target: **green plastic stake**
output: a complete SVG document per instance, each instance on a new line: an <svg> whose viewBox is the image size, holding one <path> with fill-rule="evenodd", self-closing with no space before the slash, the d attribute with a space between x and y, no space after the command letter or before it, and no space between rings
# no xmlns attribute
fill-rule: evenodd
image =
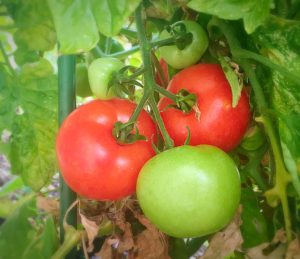
<svg viewBox="0 0 300 259"><path fill-rule="evenodd" d="M58 103L58 115L59 125L61 125L64 120L68 115L68 114L74 110L76 106L75 83L75 75L76 57L73 55L63 55L58 58ZM60 240L62 244L64 237L64 233L63 222L65 214L67 210L76 199L76 194L67 186L62 177L60 177ZM76 209L72 209L67 218L68 223L76 228L77 222L77 216ZM76 258L76 251L75 249L65 258Z"/></svg>

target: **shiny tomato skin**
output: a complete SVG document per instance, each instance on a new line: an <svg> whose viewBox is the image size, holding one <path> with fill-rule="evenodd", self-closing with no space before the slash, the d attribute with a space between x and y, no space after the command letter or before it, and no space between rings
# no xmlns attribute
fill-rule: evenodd
<svg viewBox="0 0 300 259"><path fill-rule="evenodd" d="M197 98L197 105L200 111L198 118L195 111L185 114L180 110L173 108L165 108L171 103L170 99L164 97L160 101L158 105L165 125L176 146L183 145L188 135L188 127L190 131L190 145L195 145L206 144L216 146L225 151L230 151L238 145L247 129L251 115L248 96L243 89L240 99L236 107L232 109L232 95L230 86L220 66L216 64L197 64L181 71L173 77L168 86L169 91L176 93L181 89L185 89L192 93L196 94Z"/></svg>
<svg viewBox="0 0 300 259"><path fill-rule="evenodd" d="M137 197L140 205L145 215L157 228L171 236L182 238L196 237L211 234L225 227L232 219L238 207L241 194L241 184L238 170L234 162L228 154L216 147L207 145L192 146L182 145L162 152L150 159L143 167L138 177L137 186Z"/></svg>
<svg viewBox="0 0 300 259"><path fill-rule="evenodd" d="M113 99L111 100L95 100L81 106L74 111L66 118L59 131L57 138L57 143L56 147L59 166L64 179L71 189L80 195L90 199L101 200L117 200L130 195L135 192L137 177L142 166L148 160L154 155L151 142L155 136L156 131L155 126L150 116L144 111L138 116L137 125L140 134L146 136L147 140L140 140L132 144L118 144L112 134L113 126L116 121L127 122L136 106L136 105L127 100Z"/></svg>

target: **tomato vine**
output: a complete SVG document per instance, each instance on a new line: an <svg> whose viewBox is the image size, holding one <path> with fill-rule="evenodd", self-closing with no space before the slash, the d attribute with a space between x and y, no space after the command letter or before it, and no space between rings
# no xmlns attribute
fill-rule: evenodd
<svg viewBox="0 0 300 259"><path fill-rule="evenodd" d="M274 206L278 205L276 199L280 199L283 208L287 237L290 242L292 239L291 220L289 210L286 190L287 186L291 179L289 174L285 168L281 151L279 144L271 118L267 115L266 111L268 107L267 106L262 88L258 81L251 65L247 60L245 56L242 59L239 54L242 52L237 39L231 29L223 22L215 18L211 21L210 26L218 26L224 34L229 44L233 59L243 68L251 83L255 95L257 108L261 117L257 118L257 121L263 124L266 133L269 139L275 159L275 176L274 187L266 192L265 194L270 205ZM260 61L266 59L262 58L255 58ZM248 55L248 58L253 57L252 55ZM268 61L267 64L274 64ZM258 54L254 57L260 57ZM279 71L285 71L283 68Z"/></svg>
<svg viewBox="0 0 300 259"><path fill-rule="evenodd" d="M1 0L0 5L0 247L0 258L68 258L96 256L103 258L184 258L197 257L197 249L210 258L251 258L260 255L275 258L291 257L299 255L300 185L299 173L300 147L300 42L299 1L264 1L198 0L175 1L129 0L77 1Z"/></svg>

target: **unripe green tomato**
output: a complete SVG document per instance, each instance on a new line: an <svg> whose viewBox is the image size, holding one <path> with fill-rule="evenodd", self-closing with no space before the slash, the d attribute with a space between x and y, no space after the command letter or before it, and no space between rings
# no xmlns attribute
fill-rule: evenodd
<svg viewBox="0 0 300 259"><path fill-rule="evenodd" d="M119 59L106 57L108 58L100 58L96 59L92 62L88 68L88 77L90 85L91 90L96 97L102 100L108 100L113 98L116 96L115 92L114 87L109 88L109 83L114 73L119 71L124 65Z"/></svg>
<svg viewBox="0 0 300 259"><path fill-rule="evenodd" d="M179 69L185 68L190 66L194 64L199 60L206 50L208 46L208 38L206 33L202 27L197 23L193 21L181 21L186 27L186 31L192 33L193 37L192 42L183 49L181 50L175 45L168 46L164 46L159 49L161 57L170 65L174 68ZM165 29L160 35L160 40L166 39L171 37L171 34Z"/></svg>
<svg viewBox="0 0 300 259"><path fill-rule="evenodd" d="M163 152L148 160L141 170L137 182L137 197L140 205L146 217L163 232L171 236L181 238L202 236L213 233L223 228L231 221L234 216L239 204L241 192L239 173L233 160L223 151L217 147L206 145L199 146L181 146Z"/></svg>
<svg viewBox="0 0 300 259"><path fill-rule="evenodd" d="M93 95L89 85L88 76L88 72L87 65L84 63L80 63L76 65L76 95L82 97L86 97L91 96Z"/></svg>

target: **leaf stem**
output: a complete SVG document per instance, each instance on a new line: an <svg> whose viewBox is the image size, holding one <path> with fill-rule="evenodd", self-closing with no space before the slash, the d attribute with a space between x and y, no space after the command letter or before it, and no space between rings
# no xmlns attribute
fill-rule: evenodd
<svg viewBox="0 0 300 259"><path fill-rule="evenodd" d="M271 69L276 70L284 76L285 76L297 83L300 81L300 76L292 72L291 72L284 67L275 63L274 63L269 59L259 54L240 48L235 50L234 51L234 56L238 58L251 59L256 61L270 68Z"/></svg>
<svg viewBox="0 0 300 259"><path fill-rule="evenodd" d="M135 12L136 24L138 37L141 49L142 58L143 62L143 66L148 70L145 71L144 78L145 82L144 87L144 94L141 100L149 100L149 103L153 111L154 117L157 122L160 129L167 148L173 147L173 142L166 130L156 104L154 97L154 92L156 85L154 78L153 69L151 61L152 44L147 40L142 17L142 5L139 5Z"/></svg>
<svg viewBox="0 0 300 259"><path fill-rule="evenodd" d="M131 48L127 50L122 51L109 54L107 54L101 50L102 49L98 46L97 45L94 49L94 51L98 57L109 57L120 58L124 58L140 50L140 46L134 46Z"/></svg>
<svg viewBox="0 0 300 259"><path fill-rule="evenodd" d="M177 96L164 88L157 85L155 87L155 91L156 91L161 94L165 96L170 99L175 103L177 102Z"/></svg>
<svg viewBox="0 0 300 259"><path fill-rule="evenodd" d="M153 115L157 123L161 133L162 133L163 138L165 142L166 149L169 149L173 147L174 146L174 142L173 141L170 137L165 126L161 117L158 109L155 100L154 96L152 95L149 100L150 107L152 108Z"/></svg>
<svg viewBox="0 0 300 259"><path fill-rule="evenodd" d="M2 42L0 40L0 49L2 54L5 61L5 63L9 69L11 71L12 75L16 75L15 71L12 66L9 60L9 58L5 50Z"/></svg>
<svg viewBox="0 0 300 259"><path fill-rule="evenodd" d="M162 82L163 86L163 88L167 88L168 82L168 78L166 78L166 77L163 70L161 65L155 54L152 52L151 54L152 60L160 78Z"/></svg>
<svg viewBox="0 0 300 259"><path fill-rule="evenodd" d="M128 38L135 40L137 40L137 32L134 30L126 28L122 28L120 32L122 34Z"/></svg>
<svg viewBox="0 0 300 259"><path fill-rule="evenodd" d="M61 259L66 257L72 249L76 247L76 246L82 239L85 235L85 232L76 230L72 227L69 227L69 228L65 230L66 235L63 243L56 251L52 256L51 259Z"/></svg>
<svg viewBox="0 0 300 259"><path fill-rule="evenodd" d="M268 107L262 88L250 63L245 57L249 58L254 58L251 53L251 57L247 51L247 55L241 56L241 46L231 28L223 21L214 17L209 26L215 26L221 29L227 40L234 60L241 65L247 75L248 76L255 95L256 105L258 110L261 115L261 121L270 142L275 161L275 176L274 187L266 192L265 194L268 199L272 195L273 201L280 199L283 211L287 238L289 242L292 240L292 233L291 222L286 191L287 184L290 180L290 177L285 167L283 159L279 141L276 134L276 131L269 116L264 113ZM276 206L276 202L272 203L270 199L268 201L270 205ZM257 60L257 55L254 56Z"/></svg>
<svg viewBox="0 0 300 259"><path fill-rule="evenodd" d="M136 45L127 50L122 51L109 54L103 52L99 46L96 46L94 49L95 54L99 57L109 57L120 58L124 58L140 50L141 48L141 46L140 45ZM155 40L151 42L148 43L148 44L151 48L164 46L165 45L169 45L175 43L175 41L173 37L168 38L163 40Z"/></svg>

